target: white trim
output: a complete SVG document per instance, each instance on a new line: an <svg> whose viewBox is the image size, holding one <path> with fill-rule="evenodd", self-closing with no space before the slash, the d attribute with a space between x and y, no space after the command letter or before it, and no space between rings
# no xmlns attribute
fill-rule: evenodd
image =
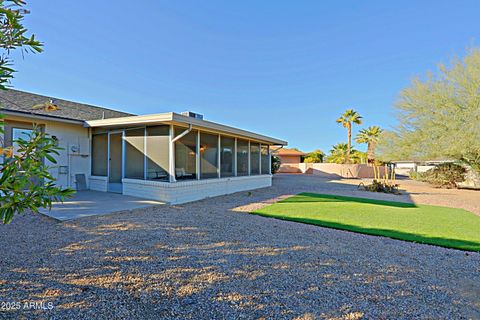
<svg viewBox="0 0 480 320"><path fill-rule="evenodd" d="M234 166L234 176L236 177L238 176L237 163L237 139L235 136L234 148L233 156Z"/></svg>
<svg viewBox="0 0 480 320"><path fill-rule="evenodd" d="M143 151L144 157L144 180L147 180L148 176L148 162L147 145L147 128L145 125L144 130L144 153Z"/></svg>
<svg viewBox="0 0 480 320"><path fill-rule="evenodd" d="M217 150L217 177L220 178L221 178L221 136L219 133L218 137Z"/></svg>
<svg viewBox="0 0 480 320"><path fill-rule="evenodd" d="M200 147L200 143L201 139L200 134L201 134L199 129L197 132L196 151L196 180L200 180L200 174L201 162Z"/></svg>
<svg viewBox="0 0 480 320"><path fill-rule="evenodd" d="M173 141L174 133L174 129L173 125L170 125L169 132L169 182L171 183L176 182L175 171L175 142Z"/></svg>
<svg viewBox="0 0 480 320"><path fill-rule="evenodd" d="M248 142L248 174L246 175L250 176L251 174L251 144L249 139Z"/></svg>
<svg viewBox="0 0 480 320"><path fill-rule="evenodd" d="M125 174L126 156L126 147L125 149L126 143L126 138L125 130L122 130L122 141L121 146L122 144L122 158L121 171L122 179L125 178Z"/></svg>

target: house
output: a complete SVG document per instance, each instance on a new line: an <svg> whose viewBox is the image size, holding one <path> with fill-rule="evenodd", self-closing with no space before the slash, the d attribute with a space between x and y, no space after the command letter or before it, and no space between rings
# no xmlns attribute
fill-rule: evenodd
<svg viewBox="0 0 480 320"><path fill-rule="evenodd" d="M300 151L293 149L281 148L276 150L272 150L273 154L279 158L281 163L280 167L278 171L280 173L301 173L301 170L299 169L299 165L302 161L302 156L305 156L306 154Z"/></svg>
<svg viewBox="0 0 480 320"><path fill-rule="evenodd" d="M159 114L137 115L113 110L15 90L0 91L1 112L5 117L5 145L12 145L12 141L31 132L34 124L57 140L62 150L55 165L48 163L51 173L62 187L76 187L83 176L90 190L119 193L176 204L229 193L272 186L270 147L287 145L287 142L259 134L204 120L202 116L189 112L182 114L172 112Z"/></svg>

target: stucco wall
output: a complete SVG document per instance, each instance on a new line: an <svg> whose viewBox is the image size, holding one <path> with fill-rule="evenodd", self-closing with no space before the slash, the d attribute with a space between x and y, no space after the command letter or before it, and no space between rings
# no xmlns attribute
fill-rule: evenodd
<svg viewBox="0 0 480 320"><path fill-rule="evenodd" d="M324 163L301 163L299 164L288 164L293 169L297 169L301 173L310 174L333 178L337 177L348 178L373 178L374 174L373 167L365 164L346 164ZM385 171L384 167L381 167L380 170L382 177Z"/></svg>
<svg viewBox="0 0 480 320"><path fill-rule="evenodd" d="M6 118L6 130L10 127L15 127L17 123L34 123L43 126L45 132L58 138L58 146L64 149L59 151L60 155L56 156L57 164L50 163L48 160L45 160L47 165L51 167L50 172L55 179L57 179L57 184L63 187L69 186L75 189L75 174L84 174L88 178L90 171L90 153L88 129L79 124L73 124L32 118L7 115ZM61 166L68 166L68 174L63 174L59 172ZM79 147L78 152L71 152L71 148L74 144Z"/></svg>
<svg viewBox="0 0 480 320"><path fill-rule="evenodd" d="M172 204L178 204L226 194L272 186L272 179L271 175L259 175L257 176L251 176L201 180L195 180L172 183L145 180L127 179L122 179L123 187L123 194L147 199L156 200Z"/></svg>

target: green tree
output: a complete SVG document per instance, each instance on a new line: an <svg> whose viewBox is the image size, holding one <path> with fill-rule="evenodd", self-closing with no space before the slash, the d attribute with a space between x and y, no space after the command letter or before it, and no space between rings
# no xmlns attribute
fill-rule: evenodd
<svg viewBox="0 0 480 320"><path fill-rule="evenodd" d="M367 145L367 158L369 162L374 161L375 159L375 148L380 138L381 134L384 131L378 126L371 126L366 129L362 129L357 135L355 141L358 143L366 143Z"/></svg>
<svg viewBox="0 0 480 320"><path fill-rule="evenodd" d="M305 155L304 160L305 163L322 163L324 159L325 155L321 150L317 149Z"/></svg>
<svg viewBox="0 0 480 320"><path fill-rule="evenodd" d="M49 169L44 163L44 158L56 164L54 155L58 155L58 148L55 140L35 127L32 134L27 139L19 138L12 142L16 146L15 153L12 146L5 146L3 141L4 131L4 117L0 115L0 155L3 159L0 168L0 220L4 224L10 223L14 215L29 210L36 213L40 207L50 207L53 200L63 201L64 197L72 195L73 190L60 188L55 185L55 179L49 174ZM42 52L42 44L36 40L34 36L26 36L27 30L22 24L24 17L28 12L24 7L25 2L21 0L10 0L4 1L0 0L0 90L6 90L15 71L12 67L13 61L9 58L12 51L18 49L23 52Z"/></svg>
<svg viewBox="0 0 480 320"><path fill-rule="evenodd" d="M401 92L396 107L399 123L398 128L383 135L378 147L382 160L422 160L444 158L454 159L466 163L480 173L480 49L471 49L463 59L457 58L453 60L449 67L441 64L435 74L430 73L423 79L418 78L413 81L410 86Z"/></svg>
<svg viewBox="0 0 480 320"><path fill-rule="evenodd" d="M361 124L362 122L362 117L359 115L360 114L352 109L348 109L335 121L340 124L347 129L347 142L346 159L345 163L349 163L350 162L351 148L352 126L354 124Z"/></svg>

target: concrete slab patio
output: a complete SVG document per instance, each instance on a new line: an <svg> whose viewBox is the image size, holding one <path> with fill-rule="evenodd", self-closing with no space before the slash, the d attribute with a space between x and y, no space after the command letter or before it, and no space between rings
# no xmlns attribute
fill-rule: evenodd
<svg viewBox="0 0 480 320"><path fill-rule="evenodd" d="M61 221L71 220L89 216L103 215L121 211L137 209L157 205L164 204L161 202L150 200L119 194L94 191L79 191L71 198L66 199L63 203L57 202L53 203L51 210L45 209L40 210L41 213L48 216Z"/></svg>

